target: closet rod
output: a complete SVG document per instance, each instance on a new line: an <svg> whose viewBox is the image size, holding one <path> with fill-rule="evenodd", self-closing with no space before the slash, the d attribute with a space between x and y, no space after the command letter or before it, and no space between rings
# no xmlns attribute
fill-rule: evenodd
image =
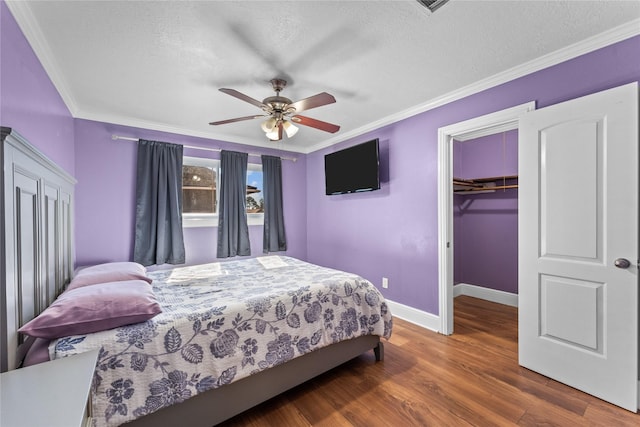
<svg viewBox="0 0 640 427"><path fill-rule="evenodd" d="M455 193L464 193L468 192L485 191L490 191L504 189L513 189L518 188L517 184L513 185L506 185L491 187L475 187L467 189L459 190L454 190Z"/></svg>
<svg viewBox="0 0 640 427"><path fill-rule="evenodd" d="M206 151L221 152L222 150L218 148L212 148L193 146L187 145L183 145L184 148L188 148L193 149ZM137 138L127 137L115 135L112 135L112 140L123 140L136 142L140 140ZM279 156L283 160L288 160L296 162L297 158L291 157L285 157ZM258 157L262 156L260 154L252 153L248 153L249 156Z"/></svg>

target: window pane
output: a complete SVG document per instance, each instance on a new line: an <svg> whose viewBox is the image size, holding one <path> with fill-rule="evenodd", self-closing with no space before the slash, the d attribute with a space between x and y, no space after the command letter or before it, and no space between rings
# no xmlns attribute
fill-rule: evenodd
<svg viewBox="0 0 640 427"><path fill-rule="evenodd" d="M210 167L187 165L183 165L183 213L216 213L216 171Z"/></svg>
<svg viewBox="0 0 640 427"><path fill-rule="evenodd" d="M247 213L264 213L263 187L263 174L261 170L247 170Z"/></svg>

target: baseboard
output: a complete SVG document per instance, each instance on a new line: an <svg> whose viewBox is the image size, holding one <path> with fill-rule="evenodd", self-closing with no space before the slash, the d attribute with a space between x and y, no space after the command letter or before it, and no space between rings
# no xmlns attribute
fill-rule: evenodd
<svg viewBox="0 0 640 427"><path fill-rule="evenodd" d="M492 289L470 284L460 283L453 286L453 293L454 297L464 295L515 307L518 307L518 295L513 293Z"/></svg>
<svg viewBox="0 0 640 427"><path fill-rule="evenodd" d="M438 332L440 327L440 320L439 316L399 303L391 301L387 299L386 301L393 316L433 331Z"/></svg>
<svg viewBox="0 0 640 427"><path fill-rule="evenodd" d="M436 315L396 302L387 299L386 301L390 309L393 316L433 331L440 332L440 317ZM518 306L518 295L516 294L490 289L474 285L461 283L453 287L454 297L461 295L466 295L498 303L516 307Z"/></svg>

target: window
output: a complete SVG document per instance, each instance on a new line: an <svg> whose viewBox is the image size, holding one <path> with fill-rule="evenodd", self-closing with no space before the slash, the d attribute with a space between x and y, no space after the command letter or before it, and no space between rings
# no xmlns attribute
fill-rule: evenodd
<svg viewBox="0 0 640 427"><path fill-rule="evenodd" d="M217 170L210 167L191 165L183 165L183 213L210 214L217 212L217 199L216 182Z"/></svg>
<svg viewBox="0 0 640 427"><path fill-rule="evenodd" d="M247 214L264 213L263 181L262 165L253 164L249 164L247 171Z"/></svg>
<svg viewBox="0 0 640 427"><path fill-rule="evenodd" d="M188 157L184 157L182 170L183 174L183 227L209 227L218 225L218 183L222 172L220 168L220 161L211 159ZM263 195L263 179L262 166L258 164L248 164L247 173L247 217L249 225L263 225L264 200Z"/></svg>

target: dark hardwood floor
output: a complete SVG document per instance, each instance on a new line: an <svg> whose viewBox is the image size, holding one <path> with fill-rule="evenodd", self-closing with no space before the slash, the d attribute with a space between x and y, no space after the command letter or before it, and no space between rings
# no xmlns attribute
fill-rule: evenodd
<svg viewBox="0 0 640 427"><path fill-rule="evenodd" d="M313 380L283 394L224 423L224 427L249 426L540 426L640 426L640 415L626 411L521 367L517 364L517 309L461 295L455 301L455 333L447 337L395 318L393 336L385 345L385 360L377 364L371 351Z"/></svg>

